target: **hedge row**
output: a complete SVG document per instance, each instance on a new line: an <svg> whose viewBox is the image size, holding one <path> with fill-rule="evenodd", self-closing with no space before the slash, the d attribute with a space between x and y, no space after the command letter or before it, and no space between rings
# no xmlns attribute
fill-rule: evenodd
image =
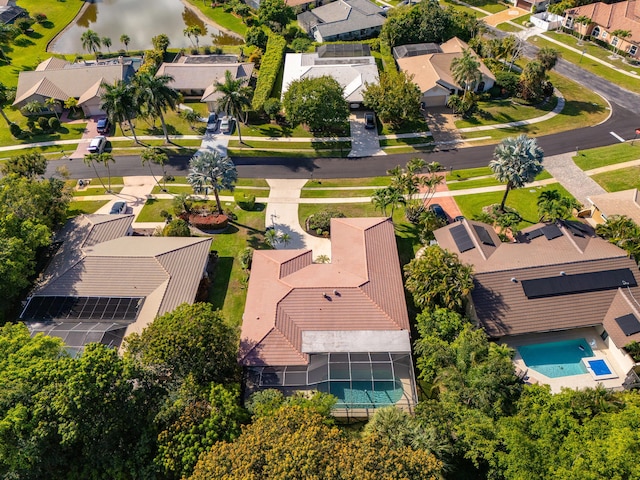
<svg viewBox="0 0 640 480"><path fill-rule="evenodd" d="M262 58L257 82L252 103L252 108L258 112L262 111L265 102L271 94L279 71L283 62L286 46L286 41L284 37L275 34L271 34L267 43L266 50Z"/></svg>

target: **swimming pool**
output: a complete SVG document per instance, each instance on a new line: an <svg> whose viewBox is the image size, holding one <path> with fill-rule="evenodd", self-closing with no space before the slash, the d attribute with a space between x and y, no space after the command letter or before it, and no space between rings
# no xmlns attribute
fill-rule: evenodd
<svg viewBox="0 0 640 480"><path fill-rule="evenodd" d="M517 347L517 349L528 368L536 371L550 378L556 378L583 374L587 374L587 369L583 363L581 358L594 357L593 351L585 339L575 339L563 341L529 345Z"/></svg>
<svg viewBox="0 0 640 480"><path fill-rule="evenodd" d="M396 404L401 399L404 392L401 382L397 381L357 381L347 382L331 381L329 387L329 392L338 398L336 407L341 408L373 408Z"/></svg>

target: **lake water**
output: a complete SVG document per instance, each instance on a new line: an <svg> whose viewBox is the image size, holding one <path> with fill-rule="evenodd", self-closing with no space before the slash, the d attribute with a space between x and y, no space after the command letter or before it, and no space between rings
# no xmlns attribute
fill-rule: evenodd
<svg viewBox="0 0 640 480"><path fill-rule="evenodd" d="M82 47L81 36L88 29L95 31L101 38L109 37L112 43L111 52L126 48L119 40L124 33L130 37L129 50L152 49L151 37L165 33L170 39L170 48L188 48L193 46L192 42L183 34L183 30L190 25L206 26L192 10L188 9L180 0L95 0L72 25L51 44L49 51L66 54L87 53ZM210 34L216 34L215 44L220 45L239 44L238 39L225 34L210 25L206 25L207 34L199 39L200 46L214 45L214 40ZM102 46L102 50L106 53L107 49Z"/></svg>

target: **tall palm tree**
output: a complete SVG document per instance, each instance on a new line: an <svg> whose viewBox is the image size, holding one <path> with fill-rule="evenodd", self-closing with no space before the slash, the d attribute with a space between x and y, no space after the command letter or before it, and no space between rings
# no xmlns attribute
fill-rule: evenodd
<svg viewBox="0 0 640 480"><path fill-rule="evenodd" d="M243 108L251 105L251 98L252 92L251 88L245 85L247 78L234 79L230 71L226 70L224 82L215 81L214 86L215 92L221 93L222 95L217 102L218 109L235 117L239 122L246 123L246 113ZM240 143L243 143L239 123L238 124L238 134Z"/></svg>
<svg viewBox="0 0 640 480"><path fill-rule="evenodd" d="M25 104L21 109L23 111L30 114L37 114L41 112L44 108L42 103L36 100L34 100Z"/></svg>
<svg viewBox="0 0 640 480"><path fill-rule="evenodd" d="M209 186L213 189L219 214L223 214L223 209L220 201L219 194L219 190L226 190L233 191L235 182L237 181L238 175L235 165L229 157L223 157L216 151L206 151L194 156L190 161L190 172L187 178L188 183L197 191L201 191L203 187Z"/></svg>
<svg viewBox="0 0 640 480"><path fill-rule="evenodd" d="M384 188L378 189L372 194L371 200L375 208L380 210L386 217L387 213L387 208L390 207L390 217L392 217L396 208L400 205L407 202L401 190L393 186L389 186Z"/></svg>
<svg viewBox="0 0 640 480"><path fill-rule="evenodd" d="M115 159L112 154L107 152L102 153L98 154L97 161L105 166L107 170L108 176L108 187L107 192L111 194L111 185L110 180L111 182L110 171L110 164L115 163Z"/></svg>
<svg viewBox="0 0 640 480"><path fill-rule="evenodd" d="M464 88L465 92L465 98L468 94L473 92L482 79L482 75L480 71L480 63L473 54L470 49L464 49L461 57L454 58L451 63L451 72L454 79L458 84Z"/></svg>
<svg viewBox="0 0 640 480"><path fill-rule="evenodd" d="M136 98L133 86L118 79L114 84L102 83L103 90L101 107L106 113L111 122L119 124L122 131L122 122L127 121L130 126L135 142L139 143L136 135L134 126L131 120L136 112Z"/></svg>
<svg viewBox="0 0 640 480"><path fill-rule="evenodd" d="M137 99L139 105L145 105L156 114L160 119L164 135L167 143L170 143L166 123L163 114L167 108L175 109L182 95L168 85L173 81L172 75L164 75L156 76L147 72L136 75L134 81Z"/></svg>
<svg viewBox="0 0 640 480"><path fill-rule="evenodd" d="M617 38L617 42L614 46L616 56L619 52L620 39L621 40L623 41L632 36L632 34L630 30L618 29L611 32L611 35L615 38Z"/></svg>
<svg viewBox="0 0 640 480"><path fill-rule="evenodd" d="M107 37L102 37L101 40L101 44L107 48L108 50L109 55L110 53L110 46L112 45L112 41L111 38Z"/></svg>
<svg viewBox="0 0 640 480"><path fill-rule="evenodd" d="M541 47L536 54L536 59L542 66L545 71L551 70L556 64L560 56L559 51L551 47Z"/></svg>
<svg viewBox="0 0 640 480"><path fill-rule="evenodd" d="M56 109L57 105L58 106L59 102L58 100L52 97L50 97L45 100L45 105L47 105L48 106L50 110L52 110L58 120L60 119L60 118Z"/></svg>
<svg viewBox="0 0 640 480"><path fill-rule="evenodd" d="M99 154L95 153L85 154L83 161L87 166L93 167L95 174L105 191L109 191L103 181L96 168L96 163L100 162L99 158Z"/></svg>
<svg viewBox="0 0 640 480"><path fill-rule="evenodd" d="M199 37L206 34L206 29L199 25L190 25L183 30L183 34L188 37L193 44L191 37L195 37L195 47L199 49Z"/></svg>
<svg viewBox="0 0 640 480"><path fill-rule="evenodd" d="M124 44L126 52L128 53L128 46L130 42L130 38L128 35L124 34L123 33L120 37L120 42Z"/></svg>
<svg viewBox="0 0 640 480"><path fill-rule="evenodd" d="M101 45L101 39L95 31L88 29L82 34L81 39L82 45L84 49L91 53L93 52L97 57L97 52Z"/></svg>
<svg viewBox="0 0 640 480"><path fill-rule="evenodd" d="M526 134L522 134L517 137L509 137L504 139L501 143L497 145L494 151L493 158L489 164L497 180L501 182L506 182L506 189L500 205L500 210L503 211L508 194L513 188L520 188L526 184L532 182L535 178L543 169L542 163L544 156L544 152L538 145L536 139L530 138Z"/></svg>
<svg viewBox="0 0 640 480"><path fill-rule="evenodd" d="M588 25L592 23L591 18L587 16L583 15L579 16L574 19L574 27L576 24L581 26L583 28L580 28L579 32L580 36L580 40L581 42L584 38Z"/></svg>
<svg viewBox="0 0 640 480"><path fill-rule="evenodd" d="M150 172L153 177L155 182L160 186L160 185L153 172L151 165L153 163L161 165L163 172L163 178L164 186L162 187L163 191L166 191L166 176L165 165L168 160L168 156L163 152L159 149L155 147L151 147L143 150L140 155L143 166L148 165Z"/></svg>

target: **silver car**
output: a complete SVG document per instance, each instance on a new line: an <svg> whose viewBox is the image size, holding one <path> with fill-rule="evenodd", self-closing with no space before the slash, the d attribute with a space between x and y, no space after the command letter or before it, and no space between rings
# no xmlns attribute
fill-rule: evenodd
<svg viewBox="0 0 640 480"><path fill-rule="evenodd" d="M221 120L220 125L220 131L225 134L228 134L232 132L233 128L233 124L234 120L233 117L228 116L224 116Z"/></svg>

